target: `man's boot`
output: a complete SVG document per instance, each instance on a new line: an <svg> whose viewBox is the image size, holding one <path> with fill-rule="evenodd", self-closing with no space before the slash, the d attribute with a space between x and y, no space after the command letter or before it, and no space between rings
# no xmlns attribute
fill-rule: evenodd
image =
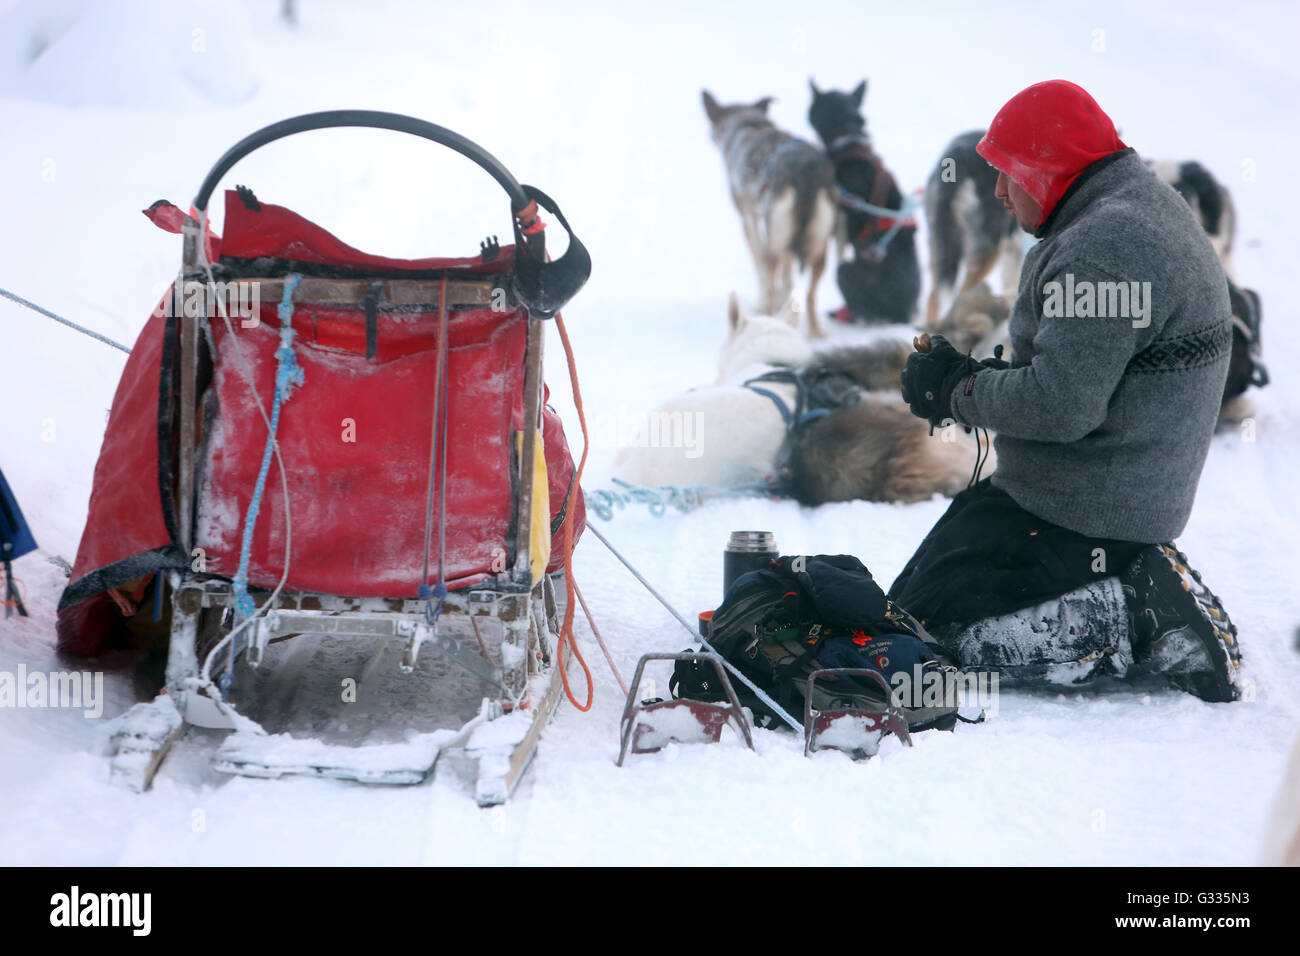
<svg viewBox="0 0 1300 956"><path fill-rule="evenodd" d="M1110 577L1090 583L1049 601L1004 616L988 618L966 624L929 628L936 639L963 669L998 671L1003 685L1084 684L1100 677L1125 677L1132 663L1129 617L1124 593L1118 578Z"/></svg>
<svg viewBox="0 0 1300 956"><path fill-rule="evenodd" d="M1186 556L1171 545L1151 545L1143 550L1120 578L1132 619L1132 641L1135 661L1141 669L1163 674L1175 686L1210 702L1226 702L1240 699L1239 662L1241 657L1236 628L1230 621L1221 601L1203 585L1200 574L1190 568Z"/></svg>

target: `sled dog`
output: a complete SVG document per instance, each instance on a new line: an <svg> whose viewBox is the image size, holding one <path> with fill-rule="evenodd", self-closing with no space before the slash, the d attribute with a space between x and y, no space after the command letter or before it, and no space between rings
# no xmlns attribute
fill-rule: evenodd
<svg viewBox="0 0 1300 956"><path fill-rule="evenodd" d="M931 326L932 330L941 334L960 352L969 353L977 359L983 359L993 355L995 347L1001 343L1005 349L1010 349L1009 322L1012 298L992 292L987 282L982 282L958 294L944 318ZM1004 354L1004 358L1009 361L1011 356Z"/></svg>
<svg viewBox="0 0 1300 956"><path fill-rule="evenodd" d="M810 333L817 338L824 334L815 306L817 284L825 268L829 241L835 226L834 172L827 157L813 145L777 128L766 115L773 98L765 97L752 104L721 105L706 89L701 95L713 140L722 153L733 203L740 214L745 235L758 275L762 311L770 316L782 309L793 293L795 264L809 276L806 304Z"/></svg>
<svg viewBox="0 0 1300 956"><path fill-rule="evenodd" d="M994 194L998 172L974 151L985 131L977 130L958 135L945 148L928 179L925 194L925 211L930 252L929 265L931 288L927 301L926 326L933 330L946 301L955 290L960 293L974 288L987 278L1001 259L1002 293L1012 299L1017 293L1024 241L1016 221ZM962 280L957 288L959 272Z"/></svg>
<svg viewBox="0 0 1300 956"><path fill-rule="evenodd" d="M1232 254L1236 228L1236 212L1230 193L1205 166L1196 161L1153 160L1147 162L1156 176L1176 190L1187 202L1204 228L1230 282L1235 283Z"/></svg>
<svg viewBox="0 0 1300 956"><path fill-rule="evenodd" d="M1220 416L1220 425L1236 423L1254 413L1254 404L1242 394L1252 385L1260 387L1268 383L1268 375L1262 360L1260 337L1261 307L1258 293L1236 285L1232 255L1236 229L1236 213L1230 192L1198 161L1147 161L1154 173L1182 196L1196 215L1220 260L1228 279L1234 331L1229 369Z"/></svg>
<svg viewBox="0 0 1300 956"><path fill-rule="evenodd" d="M911 322L920 294L921 276L916 253L916 222L910 215L902 221L864 209L861 204L902 211L904 198L893 176L872 147L861 108L867 88L865 79L852 92L820 91L810 77L811 101L809 121L823 142L834 167L840 213L837 230L839 254L836 278L848 312L842 317L851 322Z"/></svg>
<svg viewBox="0 0 1300 956"><path fill-rule="evenodd" d="M968 482L975 456L975 443L954 426L930 437L928 424L911 415L899 394L899 376L910 347L894 339L815 354L797 330L793 312L780 317L744 314L733 294L729 309L728 334L720 353L718 383L679 394L663 403L654 416L697 415L701 425L697 450L666 447L624 447L613 470L616 476L637 485L724 488L763 486L809 505L841 500L912 501L959 491ZM828 384L851 399L792 430L785 421L799 406L799 387L791 380L754 380L768 373L797 373L807 396Z"/></svg>

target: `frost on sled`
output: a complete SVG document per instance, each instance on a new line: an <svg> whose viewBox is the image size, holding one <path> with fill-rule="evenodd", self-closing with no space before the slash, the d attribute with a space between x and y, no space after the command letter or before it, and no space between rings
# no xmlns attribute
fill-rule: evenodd
<svg viewBox="0 0 1300 956"><path fill-rule="evenodd" d="M216 770L260 776L302 773L380 783L422 781L442 755L468 766L480 804L502 802L518 780L558 699L564 660L552 577L586 524L584 504L559 418L546 406L542 372L543 324L585 283L591 260L572 233L563 257L548 262L539 205L568 225L546 194L518 183L489 153L447 129L396 114L340 110L297 117L255 132L228 151L206 177L188 214L165 202L146 211L155 223L184 237L179 283L139 335L119 384L95 473L88 520L58 620L60 651L83 658L133 646L153 649L164 692L129 712L116 736L115 780L141 790L187 725L231 730L213 758ZM288 209L260 202L245 188L227 192L224 236L207 229L208 199L230 166L259 146L297 132L342 125L406 131L452 148L491 174L509 195L515 244L485 240L477 257L398 260L363 254Z"/></svg>

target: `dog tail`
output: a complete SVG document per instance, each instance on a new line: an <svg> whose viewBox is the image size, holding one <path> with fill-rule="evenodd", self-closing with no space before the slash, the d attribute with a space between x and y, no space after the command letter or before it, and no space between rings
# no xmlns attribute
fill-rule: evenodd
<svg viewBox="0 0 1300 956"><path fill-rule="evenodd" d="M817 250L825 247L834 230L836 207L834 190L835 180L834 167L825 155L818 153L808 174L798 178L795 199L795 228L791 237L790 251L796 256L801 271L805 270Z"/></svg>

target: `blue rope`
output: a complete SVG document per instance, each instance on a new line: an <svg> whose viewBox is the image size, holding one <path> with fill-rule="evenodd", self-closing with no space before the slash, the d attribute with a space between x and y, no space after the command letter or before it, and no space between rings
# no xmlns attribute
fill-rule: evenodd
<svg viewBox="0 0 1300 956"><path fill-rule="evenodd" d="M630 504L646 504L654 517L662 517L670 507L681 513L686 513L697 508L709 499L735 497L772 497L774 493L766 482L760 481L749 484L725 488L716 487L663 485L652 488L636 486L614 477L611 481L623 490L597 489L593 491L582 489L586 505L598 517L606 521L612 520L615 508L622 508Z"/></svg>
<svg viewBox="0 0 1300 956"><path fill-rule="evenodd" d="M910 196L904 196L901 209L896 210L872 204L841 186L837 186L838 198L840 204L852 209L883 218L900 219L905 219L915 211L923 202L922 197Z"/></svg>
<svg viewBox="0 0 1300 956"><path fill-rule="evenodd" d="M792 413L784 401L773 391L746 382L744 387L772 401L780 414L787 429L793 427L794 419Z"/></svg>
<svg viewBox="0 0 1300 956"><path fill-rule="evenodd" d="M879 217L893 219L893 223L883 236L872 245L878 255L883 257L886 249L905 221L923 202L923 198L916 196L904 196L902 206L899 210L894 210L869 203L838 185L838 197L840 204L858 211Z"/></svg>
<svg viewBox="0 0 1300 956"><path fill-rule="evenodd" d="M424 610L426 622L431 625L436 624L441 612L443 600L449 592L444 582L440 581L431 588L426 584L422 584L418 589L418 597L425 602Z"/></svg>
<svg viewBox="0 0 1300 956"><path fill-rule="evenodd" d="M285 280L282 298L277 311L280 328L280 343L275 353L278 363L268 436L259 473L245 518L239 567L232 584L237 618L242 621L252 617L256 609L248 590L247 572L251 557L252 538L276 441L275 440L282 403L290 397L293 387L304 383L304 374L296 359L292 347L294 334L291 323L293 312L292 296L301 279L301 275L291 274ZM224 694L233 682L233 665L236 654L235 641L231 640L226 672L219 681Z"/></svg>

